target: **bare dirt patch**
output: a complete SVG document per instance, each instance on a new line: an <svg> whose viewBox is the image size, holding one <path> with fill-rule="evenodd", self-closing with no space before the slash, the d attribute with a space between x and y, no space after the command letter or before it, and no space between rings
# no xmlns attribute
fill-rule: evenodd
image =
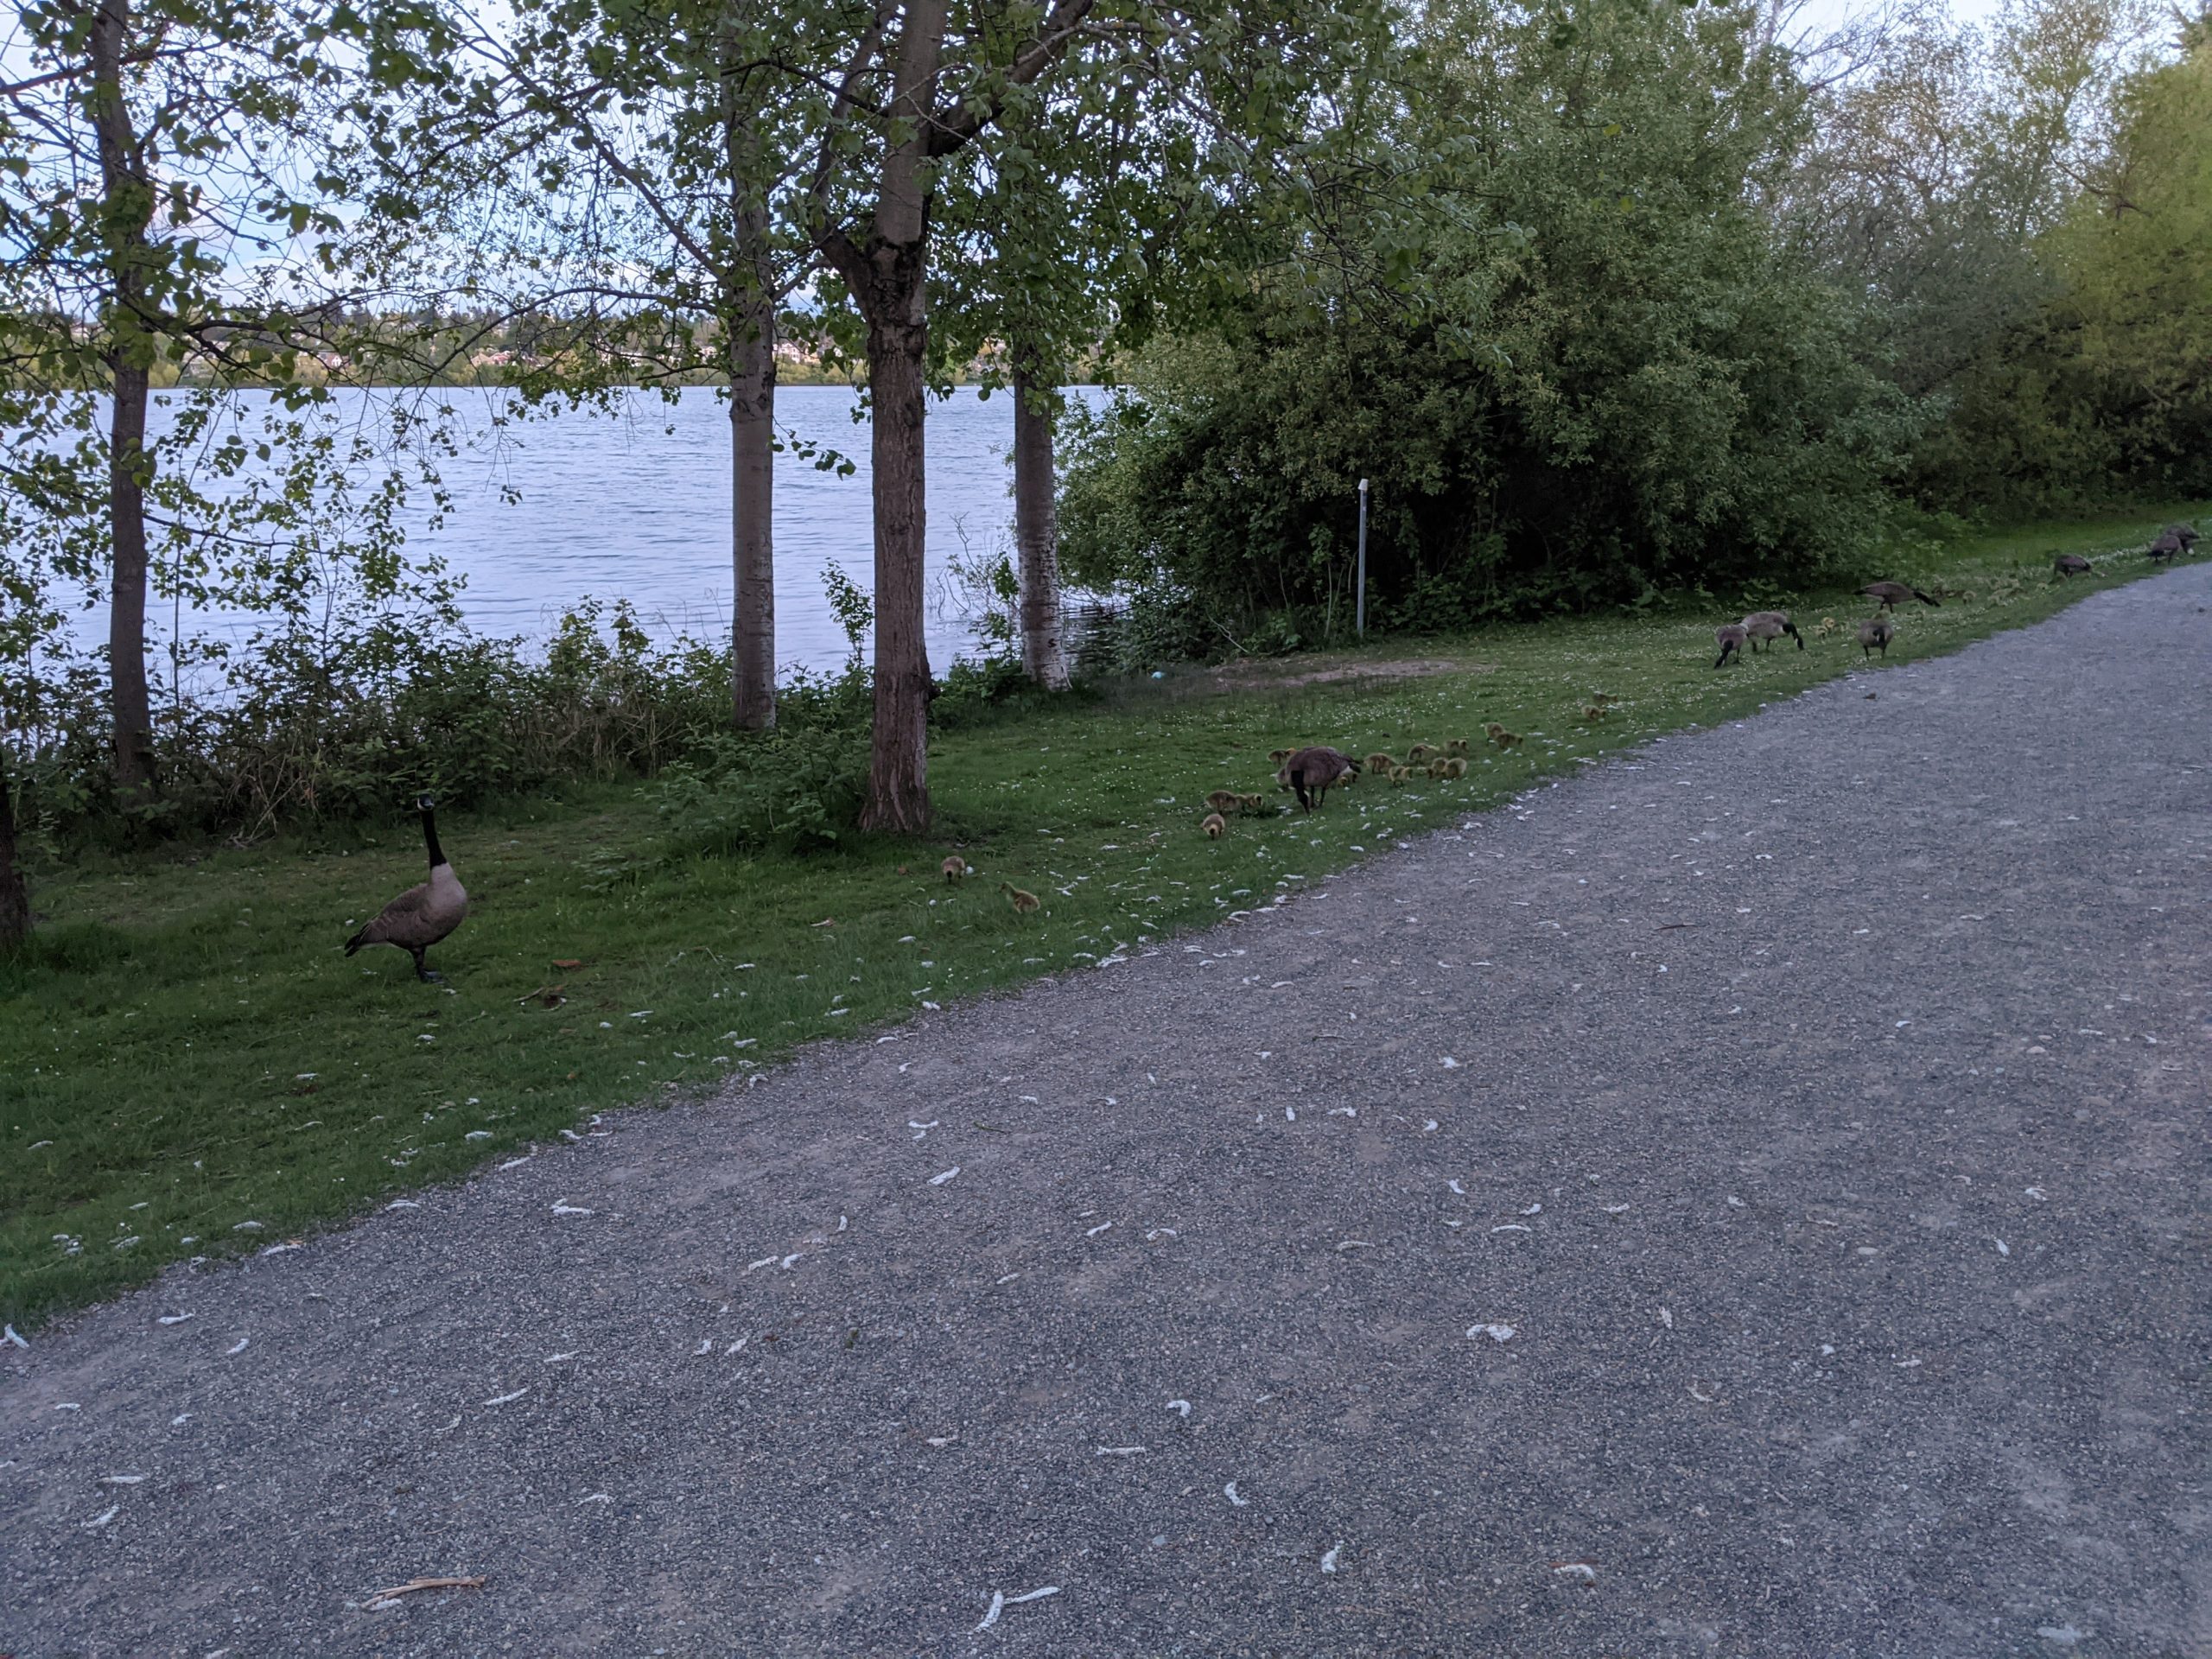
<svg viewBox="0 0 2212 1659"><path fill-rule="evenodd" d="M1426 677L1452 673L1484 674L1496 671L1497 664L1437 658L1418 658L1376 661L1363 660L1315 665L1311 658L1276 661L1249 659L1223 664L1208 671L1206 677L1224 690L1292 689L1320 684L1366 680L1388 681Z"/></svg>

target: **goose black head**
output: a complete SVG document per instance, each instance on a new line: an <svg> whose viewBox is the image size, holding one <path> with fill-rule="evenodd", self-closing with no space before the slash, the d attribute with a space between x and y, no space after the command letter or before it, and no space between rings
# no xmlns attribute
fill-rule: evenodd
<svg viewBox="0 0 2212 1659"><path fill-rule="evenodd" d="M434 810L436 803L434 798L426 793L417 796L415 804L417 810L427 813Z"/></svg>

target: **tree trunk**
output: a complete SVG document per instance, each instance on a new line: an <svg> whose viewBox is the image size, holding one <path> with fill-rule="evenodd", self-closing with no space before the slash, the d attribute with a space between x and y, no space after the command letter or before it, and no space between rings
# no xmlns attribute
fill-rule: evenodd
<svg viewBox="0 0 2212 1659"><path fill-rule="evenodd" d="M116 786L125 796L140 795L150 786L154 777L150 707L144 654L148 565L142 473L149 382L148 370L117 361L111 440L111 524L112 551L109 646Z"/></svg>
<svg viewBox="0 0 2212 1659"><path fill-rule="evenodd" d="M859 822L862 829L919 836L931 820L926 775L926 709L933 691L924 630L925 369L929 335L926 301L930 141L935 121L934 92L950 0L910 0L905 8L890 115L907 124L908 136L883 157L871 228L860 246L837 231L817 232L820 246L846 282L867 323L872 413L872 486L874 525L874 677L869 792Z"/></svg>
<svg viewBox="0 0 2212 1659"><path fill-rule="evenodd" d="M732 671L734 721L740 729L767 730L776 724L775 628L772 495L774 411L776 383L772 306L762 296L750 296L733 317L730 349L734 607Z"/></svg>
<svg viewBox="0 0 2212 1659"><path fill-rule="evenodd" d="M924 252L919 242L890 264L876 293L868 334L872 412L872 486L874 523L874 725L868 798L860 820L862 829L918 835L928 830L931 813L926 779L926 711L933 688L925 637L925 359L928 334L922 287ZM899 304L893 291L902 285L910 290Z"/></svg>
<svg viewBox="0 0 2212 1659"><path fill-rule="evenodd" d="M17 948L29 936L31 924L26 885L17 863L16 827L5 765L5 748L0 746L0 952Z"/></svg>
<svg viewBox="0 0 2212 1659"><path fill-rule="evenodd" d="M93 80L92 111L103 182L101 210L109 237L111 295L108 327L115 343L108 356L114 394L110 440L111 575L109 643L115 782L126 798L147 792L154 780L151 720L145 664L145 622L148 562L144 512L145 435L152 339L147 326L145 289L151 253L144 234L153 215L153 194L122 91L122 61L131 24L129 0L101 0L90 35Z"/></svg>
<svg viewBox="0 0 2212 1659"><path fill-rule="evenodd" d="M1015 539L1017 543L1020 638L1023 670L1036 684L1050 691L1067 689L1070 677L1061 637L1061 607L1058 563L1053 440L1059 401L1058 378L1040 354L1017 340L1014 355Z"/></svg>

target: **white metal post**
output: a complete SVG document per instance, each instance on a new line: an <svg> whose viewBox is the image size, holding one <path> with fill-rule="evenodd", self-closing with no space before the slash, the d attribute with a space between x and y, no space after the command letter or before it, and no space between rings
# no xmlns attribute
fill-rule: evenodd
<svg viewBox="0 0 2212 1659"><path fill-rule="evenodd" d="M1365 579L1368 506L1370 485L1367 478L1361 478L1358 485L1359 502L1358 518L1356 629L1359 636L1364 638Z"/></svg>

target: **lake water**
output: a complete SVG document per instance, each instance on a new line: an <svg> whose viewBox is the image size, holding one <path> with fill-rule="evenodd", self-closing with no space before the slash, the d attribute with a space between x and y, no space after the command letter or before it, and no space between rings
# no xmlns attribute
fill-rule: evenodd
<svg viewBox="0 0 2212 1659"><path fill-rule="evenodd" d="M461 611L473 630L496 635L542 635L581 599L628 600L652 633L726 642L732 616L728 426L726 408L711 388L687 388L675 405L639 395L625 416L571 413L509 426L501 443L476 448L442 468L454 502L442 528L410 536L410 550L434 550L464 582ZM853 461L855 474L842 478L789 452L778 456L775 486L779 670L836 668L848 646L824 600L821 575L832 561L864 589L873 586L868 426L853 423L855 393L844 387L789 387L778 391L778 424ZM928 410L926 468L930 662L938 671L976 643L972 616L944 578L952 558L1011 548L1012 400L963 387ZM184 612L181 630L245 637L253 617ZM171 607L154 602L149 648L157 658L168 644ZM105 640L105 607L78 618L80 639ZM1098 388L1071 388L1071 398L1103 400Z"/></svg>

